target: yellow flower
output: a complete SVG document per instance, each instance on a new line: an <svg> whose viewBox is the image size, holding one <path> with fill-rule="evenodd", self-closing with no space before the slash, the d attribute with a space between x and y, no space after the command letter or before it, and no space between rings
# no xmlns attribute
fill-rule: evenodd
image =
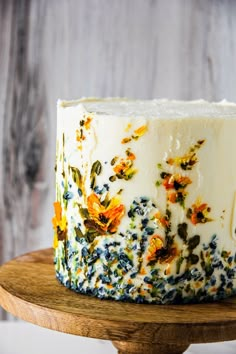
<svg viewBox="0 0 236 354"><path fill-rule="evenodd" d="M147 131L147 127L148 126L145 125L141 126L134 131L135 137L135 138L143 136L146 132Z"/></svg>
<svg viewBox="0 0 236 354"><path fill-rule="evenodd" d="M62 210L60 202L55 202L54 205L55 216L52 218L52 222L55 233L54 234L54 241L53 245L55 249L58 245L58 241L61 241L66 239L67 231L67 221L65 216L62 216Z"/></svg>
<svg viewBox="0 0 236 354"><path fill-rule="evenodd" d="M158 223L160 225L165 228L169 226L170 223L167 216L165 214L164 216L159 212L161 211L157 211L154 215L154 221L155 219Z"/></svg>
<svg viewBox="0 0 236 354"><path fill-rule="evenodd" d="M161 236L154 234L151 238L149 242L148 252L147 259L149 261L156 261L162 264L165 263L165 264L169 264L177 257L179 253L176 246L174 244L170 247L168 247L164 246L164 242Z"/></svg>
<svg viewBox="0 0 236 354"><path fill-rule="evenodd" d="M164 245L163 241L161 237L162 236L157 235L153 235L150 240L150 243L148 248L148 252L147 259L148 261L155 260L157 257L157 252L163 249Z"/></svg>
<svg viewBox="0 0 236 354"><path fill-rule="evenodd" d="M101 234L111 233L115 233L120 223L120 221L123 215L125 210L124 205L121 204L119 196L114 197L104 204L98 197L94 192L87 199L88 211L89 215L89 219L85 221L85 226L92 228L96 230Z"/></svg>
<svg viewBox="0 0 236 354"><path fill-rule="evenodd" d="M192 224L195 225L199 223L205 223L213 220L207 216L211 210L207 203L201 203L201 201L199 198L192 206L192 208L189 208L187 213L187 217L191 220Z"/></svg>
<svg viewBox="0 0 236 354"><path fill-rule="evenodd" d="M90 127L92 119L91 117L87 117L87 118L84 124L86 130L90 129Z"/></svg>

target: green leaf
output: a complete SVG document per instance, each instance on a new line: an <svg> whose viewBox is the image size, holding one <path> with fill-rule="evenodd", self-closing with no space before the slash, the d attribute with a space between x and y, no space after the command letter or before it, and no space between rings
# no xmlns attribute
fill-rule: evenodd
<svg viewBox="0 0 236 354"><path fill-rule="evenodd" d="M200 241L200 236L198 235L196 235L192 237L188 240L187 245L188 243L188 249L191 251L197 247L199 245Z"/></svg>
<svg viewBox="0 0 236 354"><path fill-rule="evenodd" d="M177 260L176 267L176 273L179 274L180 270L180 268L184 260L184 259L182 256L178 258L180 259Z"/></svg>
<svg viewBox="0 0 236 354"><path fill-rule="evenodd" d="M101 201L101 203L106 209L108 207L111 201L109 197L109 193L107 193L103 201Z"/></svg>
<svg viewBox="0 0 236 354"><path fill-rule="evenodd" d="M91 189L94 189L96 182L96 175L100 175L100 174L102 170L102 165L100 161L98 160L94 162L91 169L90 178L90 185Z"/></svg>
<svg viewBox="0 0 236 354"><path fill-rule="evenodd" d="M91 189L94 189L96 182L96 177L95 176L91 176L90 185Z"/></svg>
<svg viewBox="0 0 236 354"><path fill-rule="evenodd" d="M86 208L79 207L81 208L79 209L81 217L85 219L88 219L89 217L88 209Z"/></svg>
<svg viewBox="0 0 236 354"><path fill-rule="evenodd" d="M213 274L214 270L214 269L210 263L206 263L204 268L206 276L209 277Z"/></svg>
<svg viewBox="0 0 236 354"><path fill-rule="evenodd" d="M114 166L118 159L117 155L116 157L114 157L111 161L111 165Z"/></svg>
<svg viewBox="0 0 236 354"><path fill-rule="evenodd" d="M190 254L187 258L188 262L192 264L191 265L197 264L199 261L199 256L195 254L191 253L193 254Z"/></svg>
<svg viewBox="0 0 236 354"><path fill-rule="evenodd" d="M69 167L70 171L71 169L73 181L79 186L77 187L81 187L82 180L82 176L78 168L70 166Z"/></svg>
<svg viewBox="0 0 236 354"><path fill-rule="evenodd" d="M84 236L80 228L78 227L74 227L75 232L77 237L79 238L83 238Z"/></svg>
<svg viewBox="0 0 236 354"><path fill-rule="evenodd" d="M95 174L94 173L97 175L101 175L100 174L102 170L102 165L100 161L98 160L94 162L91 169L91 174Z"/></svg>
<svg viewBox="0 0 236 354"><path fill-rule="evenodd" d="M116 176L114 175L112 176L110 176L109 179L112 183L113 182L116 180Z"/></svg>
<svg viewBox="0 0 236 354"><path fill-rule="evenodd" d="M86 237L87 241L91 243L97 236L100 236L100 233L95 230L91 229L89 229L85 234L85 239Z"/></svg>
<svg viewBox="0 0 236 354"><path fill-rule="evenodd" d="M187 223L181 223L183 224L178 224L178 234L181 239L185 242L186 242L188 234L187 230L188 226Z"/></svg>

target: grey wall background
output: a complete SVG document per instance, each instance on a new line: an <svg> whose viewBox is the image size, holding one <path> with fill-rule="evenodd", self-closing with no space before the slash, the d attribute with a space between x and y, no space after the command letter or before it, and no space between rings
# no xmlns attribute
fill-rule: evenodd
<svg viewBox="0 0 236 354"><path fill-rule="evenodd" d="M53 213L55 137L56 123L56 98L72 99L82 96L124 96L138 98L166 97L186 100L201 98L212 100L226 99L236 101L236 1L232 0L0 0L0 257L0 264L15 256L31 250L51 246L52 242L51 218ZM7 318L3 311L0 318Z"/></svg>

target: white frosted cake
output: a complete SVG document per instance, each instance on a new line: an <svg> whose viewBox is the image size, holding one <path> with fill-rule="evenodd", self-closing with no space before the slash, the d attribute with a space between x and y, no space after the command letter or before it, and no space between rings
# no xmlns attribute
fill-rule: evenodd
<svg viewBox="0 0 236 354"><path fill-rule="evenodd" d="M84 294L90 294L97 297L141 303L155 303L159 304L207 301L223 298L236 293L236 154L236 105L228 102L212 103L201 101L183 102L163 100L146 101L121 99L84 99L75 101L58 101L56 171L56 191L55 214L53 218L56 277L67 287Z"/></svg>

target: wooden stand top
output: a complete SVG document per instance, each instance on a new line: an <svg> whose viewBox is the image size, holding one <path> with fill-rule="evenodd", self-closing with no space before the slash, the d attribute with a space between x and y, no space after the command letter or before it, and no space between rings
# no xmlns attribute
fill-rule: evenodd
<svg viewBox="0 0 236 354"><path fill-rule="evenodd" d="M76 335L119 341L142 343L176 344L185 345L192 343L211 342L236 339L236 298L233 297L223 301L215 303L190 305L151 305L126 303L108 300L102 300L88 296L78 294L64 287L56 280L53 263L53 253L51 248L26 254L14 259L0 267L0 304L5 310L22 319L47 328Z"/></svg>

